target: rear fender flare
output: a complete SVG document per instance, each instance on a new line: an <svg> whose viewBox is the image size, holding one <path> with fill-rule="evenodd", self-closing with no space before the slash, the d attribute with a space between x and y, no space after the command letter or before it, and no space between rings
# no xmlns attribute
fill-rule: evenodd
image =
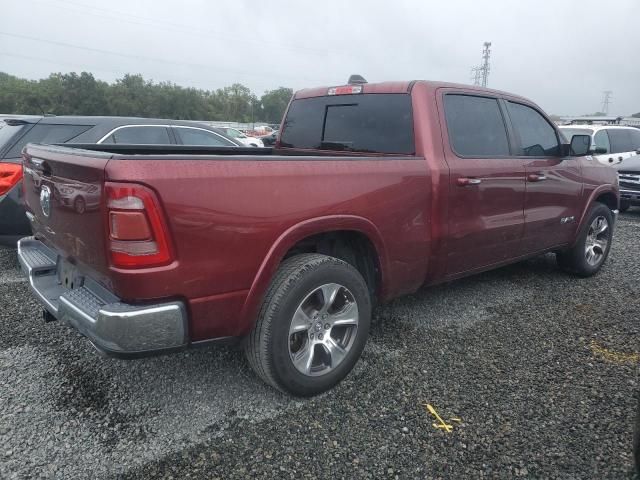
<svg viewBox="0 0 640 480"><path fill-rule="evenodd" d="M388 260L381 234L372 222L362 217L346 215L332 215L306 220L291 226L281 234L271 247L260 266L249 291L248 295L241 313L236 335L241 336L247 334L254 324L262 302L271 281L287 252L296 244L304 239L315 235L337 231L354 231L364 234L372 243L378 256L380 272L380 291L382 295L385 284Z"/></svg>

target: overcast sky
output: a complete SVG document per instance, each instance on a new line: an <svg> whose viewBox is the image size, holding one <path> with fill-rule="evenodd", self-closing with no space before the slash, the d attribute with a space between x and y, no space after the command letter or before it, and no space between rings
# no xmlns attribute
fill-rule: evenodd
<svg viewBox="0 0 640 480"><path fill-rule="evenodd" d="M282 85L294 88L344 83L351 73L359 73L370 81L424 79L471 83L471 68L481 63L483 41L492 41L490 86L526 96L554 114L584 114L601 110L604 89L613 91L611 114L629 114L640 111L640 0L565 0L556 2L537 0L448 0L443 2L412 0L311 1L297 0L171 0L0 0L0 71L32 79L44 78L52 72L87 71L110 82L126 73L139 73L156 81L170 81L185 86L214 89L240 82L259 94Z"/></svg>

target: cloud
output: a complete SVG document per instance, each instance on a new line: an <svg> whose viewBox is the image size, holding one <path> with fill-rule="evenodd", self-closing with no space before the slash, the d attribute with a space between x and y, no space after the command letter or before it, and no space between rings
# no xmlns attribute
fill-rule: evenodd
<svg viewBox="0 0 640 480"><path fill-rule="evenodd" d="M613 90L612 114L629 114L640 110L640 63L637 58L637 20L640 16L640 1L630 0L603 3L597 0L570 0L552 3L537 0L503 1L452 0L444 2L398 0L394 2L371 0L365 2L288 0L215 2L203 0L125 0L91 3L87 0L24 0L2 4L3 24L0 28L0 64L7 73L29 78L42 78L55 71L91 71L98 78L111 81L127 73L141 73L147 78L213 90L239 81L258 93L280 86L298 88L344 83L351 73L359 73L371 81L402 79L426 79L470 83L470 68L480 63L483 41L493 42L489 86L529 97L552 114L582 114L600 110L603 90Z"/></svg>

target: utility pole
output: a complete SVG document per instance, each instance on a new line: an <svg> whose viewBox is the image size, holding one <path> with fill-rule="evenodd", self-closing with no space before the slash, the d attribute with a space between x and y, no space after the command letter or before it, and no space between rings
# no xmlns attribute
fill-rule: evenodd
<svg viewBox="0 0 640 480"><path fill-rule="evenodd" d="M602 107L601 111L606 115L610 114L609 113L609 109L611 102L612 104L611 98L612 100L612 91L607 90L603 92L604 97L603 98Z"/></svg>
<svg viewBox="0 0 640 480"><path fill-rule="evenodd" d="M480 85L484 87L488 86L488 78L490 71L490 66L491 42L484 42L483 46L482 59L482 65L471 68L471 76L474 85Z"/></svg>

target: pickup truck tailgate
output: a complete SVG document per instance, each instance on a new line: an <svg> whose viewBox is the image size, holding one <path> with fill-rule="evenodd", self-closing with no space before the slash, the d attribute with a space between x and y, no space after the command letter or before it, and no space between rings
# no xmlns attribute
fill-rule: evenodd
<svg viewBox="0 0 640 480"><path fill-rule="evenodd" d="M108 264L105 247L105 228L102 197L105 177L105 167L111 157L109 153L83 151L31 144L27 146L24 156L24 193L27 215L31 221L34 235L45 243L53 247L57 253L79 267L91 270L98 281L104 280L108 271Z"/></svg>

